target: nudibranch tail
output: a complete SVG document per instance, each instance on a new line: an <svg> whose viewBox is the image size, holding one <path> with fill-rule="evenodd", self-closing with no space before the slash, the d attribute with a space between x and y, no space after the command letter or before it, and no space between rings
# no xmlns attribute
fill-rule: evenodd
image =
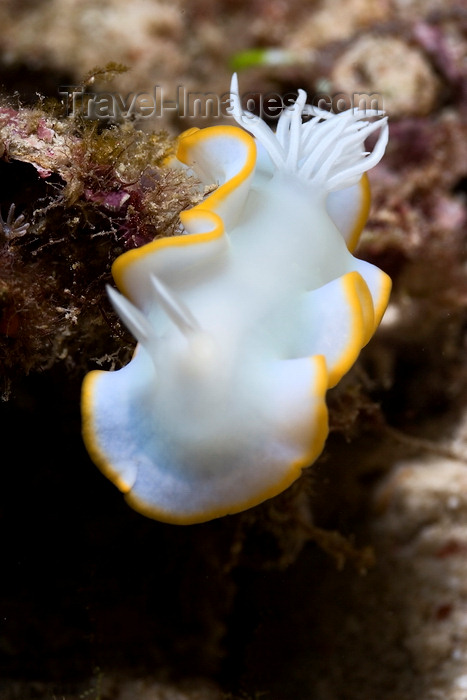
<svg viewBox="0 0 467 700"><path fill-rule="evenodd" d="M236 75L232 80L232 115L243 128L223 126L189 130L180 136L177 154L180 166L197 175L204 185L218 185L198 205L180 215L184 233L126 252L115 261L112 270L119 292L109 287L109 296L117 313L139 343L130 364L115 372L92 371L84 380L82 397L83 433L88 452L98 466L125 494L129 504L147 516L171 523L196 523L247 509L283 491L321 454L328 430L325 394L348 371L376 329L388 301L391 283L385 272L351 255L369 212L370 192L366 171L382 157L387 139L387 123L382 113L353 110L336 115L306 105L306 93L300 89L296 102L282 113L275 133L258 117L242 110ZM372 152L365 151L365 138L378 131Z"/></svg>

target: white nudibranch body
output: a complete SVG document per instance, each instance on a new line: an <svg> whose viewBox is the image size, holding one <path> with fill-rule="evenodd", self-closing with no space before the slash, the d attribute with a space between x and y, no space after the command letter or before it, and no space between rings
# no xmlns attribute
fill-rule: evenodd
<svg viewBox="0 0 467 700"><path fill-rule="evenodd" d="M201 522L249 508L286 489L320 455L327 435L326 391L347 372L379 324L389 297L390 280L380 269L351 255L370 209L366 171L381 159L387 142L387 119L379 112L352 110L335 115L305 104L306 94L301 90L294 105L283 111L274 134L262 120L241 109L235 75L231 90L232 113L239 125L190 130L180 137L177 158L206 184L218 183L218 187L197 206L181 214L183 234L158 240L119 256L112 271L120 292L109 288L110 298L119 316L139 342L131 363L116 372L92 371L83 384L83 433L88 452L99 467L124 493L131 506L154 519L181 524ZM372 153L364 152L365 138L379 131Z"/></svg>

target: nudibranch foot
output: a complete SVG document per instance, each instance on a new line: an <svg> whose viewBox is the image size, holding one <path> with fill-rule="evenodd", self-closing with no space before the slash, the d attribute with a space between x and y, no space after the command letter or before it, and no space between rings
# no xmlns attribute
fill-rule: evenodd
<svg viewBox="0 0 467 700"><path fill-rule="evenodd" d="M82 398L83 434L90 456L124 494L130 505L147 516L171 523L196 523L244 510L283 491L319 456L327 436L326 392L348 371L377 328L387 304L391 282L384 272L352 255L369 212L370 192L366 172L382 158L387 140L387 120L380 112L354 110L334 115L306 104L306 93L299 91L296 103L282 112L275 133L260 119L242 109L235 75L231 91L232 114L241 127L225 126L191 129L180 136L177 154L178 165L195 173L204 185L219 185L201 203L180 215L183 232L127 252L115 261L112 270L119 291L108 289L115 310L139 343L130 364L115 372L92 371L84 380ZM370 133L377 136L371 153L364 146Z"/></svg>

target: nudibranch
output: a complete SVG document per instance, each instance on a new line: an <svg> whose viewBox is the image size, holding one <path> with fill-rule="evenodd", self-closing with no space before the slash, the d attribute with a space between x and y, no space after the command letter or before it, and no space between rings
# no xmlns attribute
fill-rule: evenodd
<svg viewBox="0 0 467 700"><path fill-rule="evenodd" d="M124 253L114 263L112 271L118 290L107 288L114 308L138 342L132 361L117 372L92 371L85 377L82 396L83 436L92 460L121 489L130 505L147 516L170 523L191 524L242 511L282 492L320 455L328 433L325 394L347 372L378 326L388 301L391 279L376 267L351 255L370 209L367 171L381 159L387 142L388 127L383 113L353 109L335 115L306 104L306 93L300 89L296 102L281 113L275 133L258 117L242 109L235 75L231 87L231 112L239 126L218 126L189 130L179 137L177 159L204 183L218 185L201 203L180 215L182 233L173 237L163 238ZM375 132L373 151L365 151L365 139Z"/></svg>

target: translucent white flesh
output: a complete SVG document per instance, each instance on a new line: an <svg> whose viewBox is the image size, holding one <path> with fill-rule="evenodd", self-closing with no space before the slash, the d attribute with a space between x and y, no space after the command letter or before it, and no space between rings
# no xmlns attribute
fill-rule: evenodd
<svg viewBox="0 0 467 700"><path fill-rule="evenodd" d="M90 453L104 472L123 490L134 507L152 517L171 522L197 522L245 509L285 489L320 453L327 433L325 393L349 368L374 331L385 308L390 285L386 274L351 255L345 243L362 211L363 200L358 181L364 169L356 119L340 120L336 133L348 129L346 147L356 160L344 159L343 196L328 194L340 179L334 163L328 163L316 139L320 164L313 166L309 149L300 158L300 144L311 142L310 130L301 132L302 97L299 111L287 116L278 130L278 146L270 147L266 125L255 127L268 153L262 149L253 181L249 166L255 147L240 129L217 127L192 135L185 162L207 183L217 180L220 189L183 217L188 234L165 245L150 244L137 253L117 260L118 280L128 299L111 292L115 308L140 343L131 363L116 373L94 372L87 376L83 392L84 435ZM332 148L330 121L323 121ZM339 202L348 207L348 216L343 216ZM328 173L332 188L322 185ZM336 146L335 157L344 157Z"/></svg>

